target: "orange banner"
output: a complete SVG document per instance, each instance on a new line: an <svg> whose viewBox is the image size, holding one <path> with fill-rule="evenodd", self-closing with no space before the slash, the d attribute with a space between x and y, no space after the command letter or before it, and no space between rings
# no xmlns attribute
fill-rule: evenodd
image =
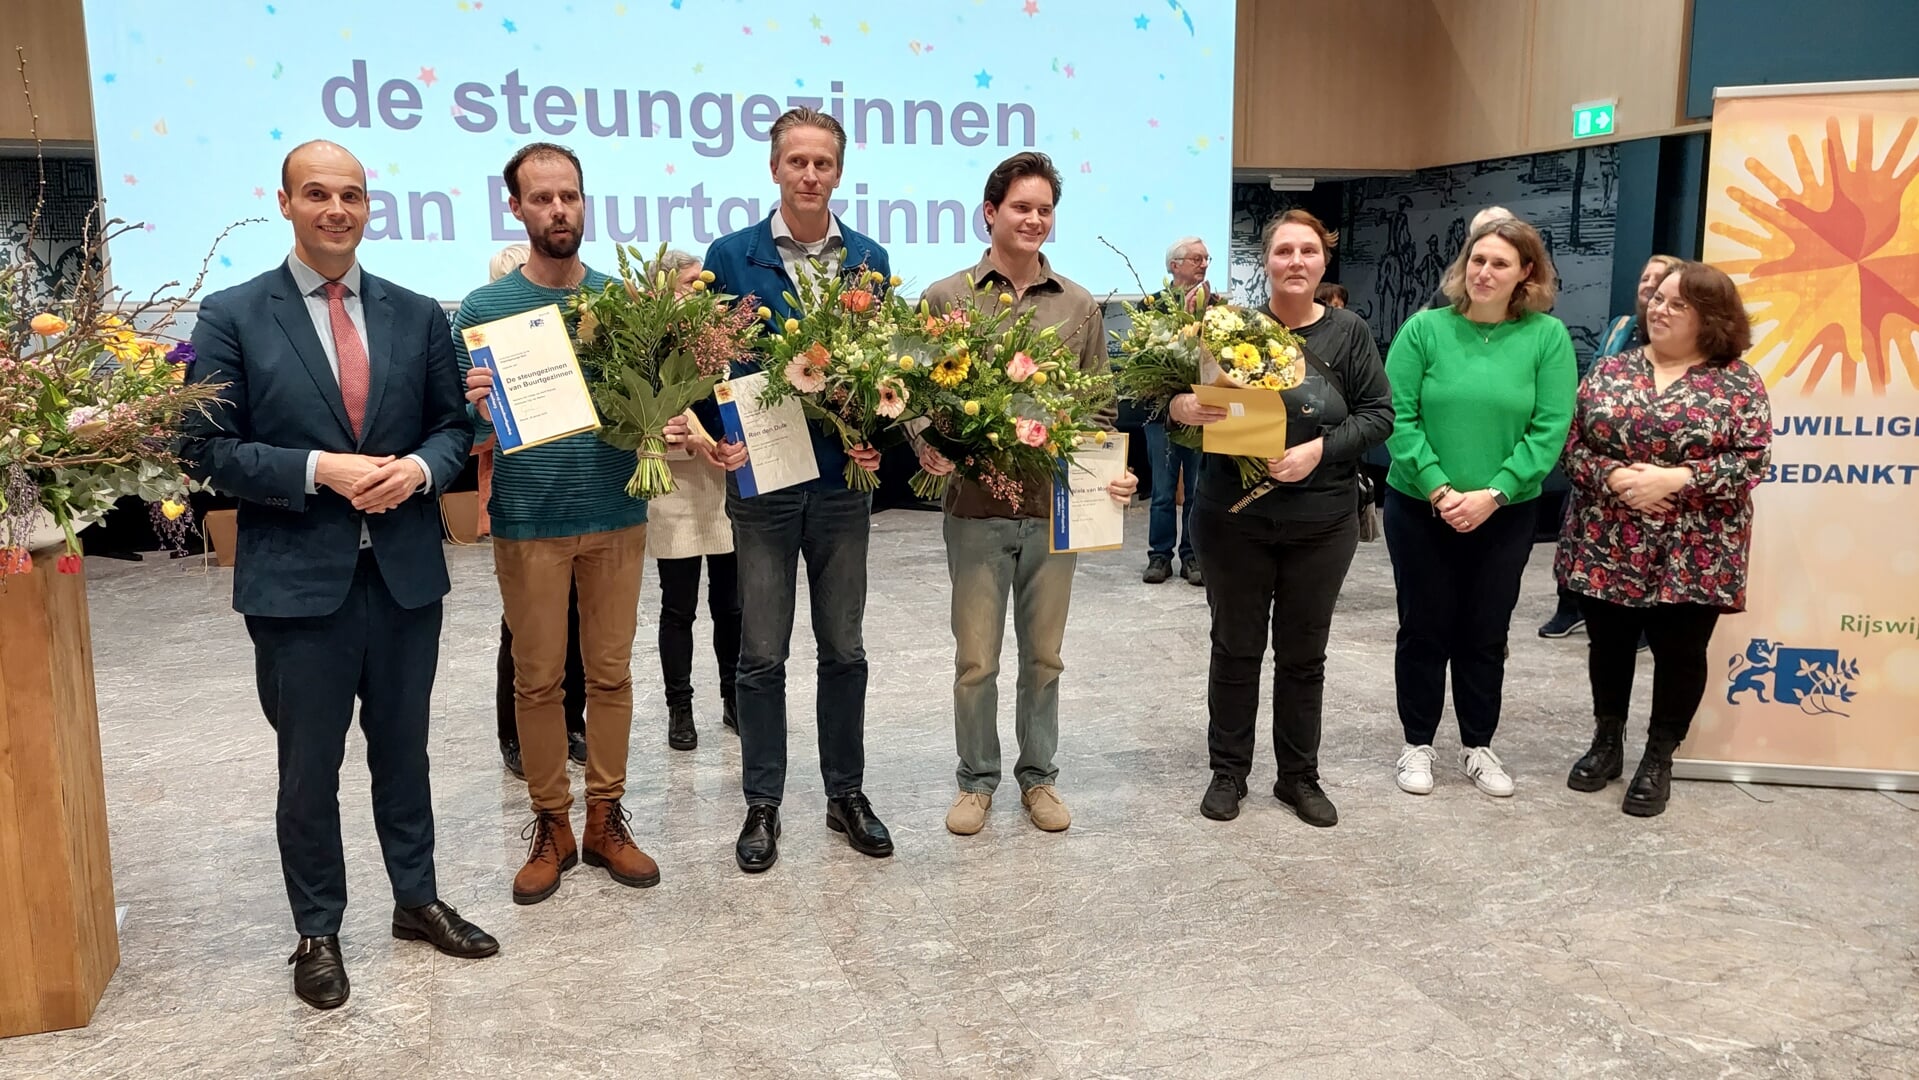
<svg viewBox="0 0 1919 1080"><path fill-rule="evenodd" d="M1771 467L1756 496L1748 613L1722 619L1711 652L1717 669L1680 757L1693 761L1680 775L1714 775L1702 762L1762 767L1717 769L1718 775L1792 781L1795 769L1809 782L1909 787L1919 779L1919 82L1849 90L1842 84L1787 96L1726 94L1715 103L1703 256L1738 281L1753 321L1755 346L1747 357L1768 386L1774 422Z"/></svg>

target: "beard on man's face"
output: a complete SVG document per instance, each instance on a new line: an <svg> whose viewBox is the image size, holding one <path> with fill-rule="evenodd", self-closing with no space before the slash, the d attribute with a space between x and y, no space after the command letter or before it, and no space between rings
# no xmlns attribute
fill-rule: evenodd
<svg viewBox="0 0 1919 1080"><path fill-rule="evenodd" d="M569 225L566 233L557 237L551 236L552 226L545 231L535 233L529 232L529 245L544 257L562 260L570 258L579 250L582 238L580 232Z"/></svg>

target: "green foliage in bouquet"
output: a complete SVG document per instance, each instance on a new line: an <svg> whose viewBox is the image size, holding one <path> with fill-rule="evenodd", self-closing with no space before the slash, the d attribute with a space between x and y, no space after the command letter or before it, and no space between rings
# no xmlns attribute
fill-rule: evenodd
<svg viewBox="0 0 1919 1080"><path fill-rule="evenodd" d="M1199 316L1168 292L1160 292L1137 304L1123 305L1132 324L1126 332L1111 332L1118 344L1119 357L1115 372L1115 387L1120 397L1136 402L1165 423L1170 441L1193 450L1201 447L1201 430L1174 421L1167 410L1172 397L1189 392L1200 379L1202 349L1198 334Z"/></svg>
<svg viewBox="0 0 1919 1080"><path fill-rule="evenodd" d="M1017 506L1031 485L1047 486L1070 465L1076 449L1087 441L1107 438L1096 422L1097 414L1114 399L1111 374L1085 372L1056 326L1037 326L1033 309L1013 316L1011 294L999 293L997 306L974 290L966 303L938 315L924 307L901 326L892 347L908 377L918 412L928 421L920 436L954 464L956 474L982 485L992 496ZM935 477L922 470L912 481L913 490L923 498L938 498L950 477Z"/></svg>
<svg viewBox="0 0 1919 1080"><path fill-rule="evenodd" d="M636 468L625 490L636 499L656 499L674 491L674 482L666 458L665 425L710 393L732 361L748 352L761 330L751 297L743 300L709 291L713 275L706 271L684 286L678 273L664 267L665 246L649 261L633 246L616 246L618 276L597 291L583 290L570 301L578 316L575 345L581 362L593 377L589 382L603 423L599 436L610 445L637 452Z"/></svg>
<svg viewBox="0 0 1919 1080"><path fill-rule="evenodd" d="M815 273L801 273L800 296L784 295L787 306L803 314L789 318L769 340L764 366L768 377L762 401L768 405L797 398L807 416L838 437L846 449L869 444L910 416L907 411L910 393L892 345L899 326L913 315L896 291L899 280L862 267L831 275L814 263ZM868 492L878 487L878 476L849 459L842 474L849 489Z"/></svg>
<svg viewBox="0 0 1919 1080"><path fill-rule="evenodd" d="M99 226L90 218L80 275L71 290L42 301L30 299L30 264L12 261L0 265L0 577L30 570L29 537L49 521L63 533L66 553L58 560L61 573L78 573L82 547L77 531L102 519L122 496L136 496L156 506L155 525L176 544L187 527L187 495L201 488L185 476L176 446L184 418L207 409L223 386L185 383L193 349L169 336L176 314L197 293L206 271L180 296L163 296L177 281L140 300L106 286L102 276L107 242L144 231L115 219Z"/></svg>

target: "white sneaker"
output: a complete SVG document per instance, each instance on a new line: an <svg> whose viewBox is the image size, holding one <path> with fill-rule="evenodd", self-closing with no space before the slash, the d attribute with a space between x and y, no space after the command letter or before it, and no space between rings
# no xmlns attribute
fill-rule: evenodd
<svg viewBox="0 0 1919 1080"><path fill-rule="evenodd" d="M1434 788L1433 766L1437 756L1431 745L1406 745L1396 764L1396 782L1403 791L1419 795L1430 794Z"/></svg>
<svg viewBox="0 0 1919 1080"><path fill-rule="evenodd" d="M1478 788L1489 795L1497 797L1510 797L1514 792L1514 782L1504 769L1499 757L1488 747L1461 748L1460 766L1465 775L1472 779Z"/></svg>

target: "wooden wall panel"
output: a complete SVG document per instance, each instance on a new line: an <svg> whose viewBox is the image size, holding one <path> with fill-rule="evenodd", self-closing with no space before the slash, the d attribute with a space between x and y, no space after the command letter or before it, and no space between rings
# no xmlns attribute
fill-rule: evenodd
<svg viewBox="0 0 1919 1080"><path fill-rule="evenodd" d="M1420 95L1419 109L1434 123L1434 136L1422 165L1503 157L1525 152L1527 88L1533 54L1535 6L1530 0L1433 0L1441 35L1435 43L1436 87Z"/></svg>
<svg viewBox="0 0 1919 1080"><path fill-rule="evenodd" d="M1432 137L1430 111L1417 107L1419 98L1431 87L1436 67L1431 43L1439 28L1430 0L1341 0L1336 4L1307 0L1240 0L1238 11L1239 96L1235 108L1235 167L1245 169L1333 169L1359 172L1407 170L1418 166Z"/></svg>
<svg viewBox="0 0 1919 1080"><path fill-rule="evenodd" d="M1684 63L1689 6L1687 0L1616 0L1600 6L1585 0L1532 0L1537 12L1533 34L1533 72L1530 88L1530 116L1525 135L1529 149L1564 146L1571 141L1571 107L1580 102L1617 97L1617 140L1662 134L1682 124Z"/></svg>
<svg viewBox="0 0 1919 1080"><path fill-rule="evenodd" d="M41 140L89 143L94 139L85 33L81 0L0 0L0 85L0 141L27 141L33 130L19 78L16 45L25 49Z"/></svg>

